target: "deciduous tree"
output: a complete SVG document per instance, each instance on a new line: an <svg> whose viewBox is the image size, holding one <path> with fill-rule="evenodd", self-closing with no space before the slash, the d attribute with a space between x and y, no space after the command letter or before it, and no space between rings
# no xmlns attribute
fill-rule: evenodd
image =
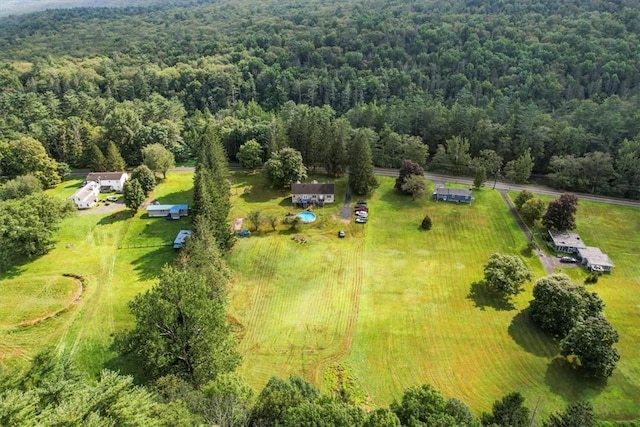
<svg viewBox="0 0 640 427"><path fill-rule="evenodd" d="M250 221L254 228L254 231L257 231L263 219L262 213L259 211L252 211L247 215L247 219Z"/></svg>
<svg viewBox="0 0 640 427"><path fill-rule="evenodd" d="M156 179L154 173L144 164L137 167L132 171L131 175L131 179L139 182L143 191L146 197L156 186Z"/></svg>
<svg viewBox="0 0 640 427"><path fill-rule="evenodd" d="M399 170L398 175L395 182L395 189L402 191L402 187L405 182L409 176L416 175L424 177L424 169L418 164L410 160L405 160Z"/></svg>
<svg viewBox="0 0 640 427"><path fill-rule="evenodd" d="M568 193L564 193L557 199L549 203L547 210L542 219L542 223L546 228L561 231L573 230L576 226L575 221L575 216L577 212L578 203L578 199L575 195Z"/></svg>
<svg viewBox="0 0 640 427"><path fill-rule="evenodd" d="M145 198L145 193L140 183L134 179L126 181L123 190L123 195L125 204L130 210L137 211L144 202Z"/></svg>
<svg viewBox="0 0 640 427"><path fill-rule="evenodd" d="M270 182L277 188L288 188L293 182L302 181L307 178L307 170L302 160L302 157L299 152L292 148L284 148L272 154L272 156L265 164L265 172Z"/></svg>
<svg viewBox="0 0 640 427"><path fill-rule="evenodd" d="M251 139L241 146L236 156L241 166L248 169L253 170L257 169L263 165L262 154L262 148L258 142L254 139Z"/></svg>
<svg viewBox="0 0 640 427"><path fill-rule="evenodd" d="M558 337L563 338L575 327L577 323L586 318L599 315L604 307L603 302L597 294L587 291L584 286L572 283L569 277L563 274L557 274L539 279L533 286L533 300L530 305L530 316L534 323L544 331Z"/></svg>
<svg viewBox="0 0 640 427"><path fill-rule="evenodd" d="M531 154L531 150L527 149L524 154L517 158L508 162L505 166L505 177L517 184L524 184L529 180L534 164Z"/></svg>
<svg viewBox="0 0 640 427"><path fill-rule="evenodd" d="M477 167L475 171L473 184L474 188L479 189L483 186L487 176L486 171L484 167Z"/></svg>
<svg viewBox="0 0 640 427"><path fill-rule="evenodd" d="M403 192L410 194L412 197L412 201L424 194L426 190L426 182L423 176L417 175L411 175L406 178L404 183L401 188Z"/></svg>
<svg viewBox="0 0 640 427"><path fill-rule="evenodd" d="M544 201L538 198L533 198L526 201L522 206L519 213L522 218L527 224L532 225L536 223L542 216L545 210L546 205Z"/></svg>
<svg viewBox="0 0 640 427"><path fill-rule="evenodd" d="M569 404L564 411L555 413L550 416L549 419L543 422L543 427L596 427L597 421L593 413L593 409L590 403L586 402L574 402Z"/></svg>
<svg viewBox="0 0 640 427"><path fill-rule="evenodd" d="M529 200L533 198L534 198L534 194L531 192L527 190L522 190L522 191L518 193L518 194L514 200L514 205L517 211L520 211L523 205Z"/></svg>
<svg viewBox="0 0 640 427"><path fill-rule="evenodd" d="M529 427L530 423L530 410L524 405L525 399L519 392L515 392L506 395L500 400L493 403L492 413L483 413L481 419L483 426L518 427Z"/></svg>
<svg viewBox="0 0 640 427"><path fill-rule="evenodd" d="M23 176L19 176L5 183L0 189L0 198L3 200L22 198L31 194L37 193L42 191L42 184L34 175L25 175Z"/></svg>
<svg viewBox="0 0 640 427"><path fill-rule="evenodd" d="M175 162L174 155L161 144L156 143L147 146L142 149L142 155L144 164L148 166L153 171L163 173L163 177L166 178L167 171L175 166Z"/></svg>
<svg viewBox="0 0 640 427"><path fill-rule="evenodd" d="M532 274L520 257L495 253L490 256L488 263L484 266L484 283L495 292L503 296L514 295L520 293L523 289L523 284L532 278Z"/></svg>
<svg viewBox="0 0 640 427"><path fill-rule="evenodd" d="M606 319L600 315L597 316L589 317L577 323L577 324L561 342L561 355L566 356L573 355L578 359L587 376L606 378L611 376L621 355L613 345L619 341L619 334Z"/></svg>

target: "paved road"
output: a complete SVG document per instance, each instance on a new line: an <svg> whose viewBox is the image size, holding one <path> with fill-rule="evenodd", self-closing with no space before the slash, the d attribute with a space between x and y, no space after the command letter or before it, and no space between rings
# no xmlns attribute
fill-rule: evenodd
<svg viewBox="0 0 640 427"><path fill-rule="evenodd" d="M533 193L545 195L558 196L566 192L551 189L547 187L535 185L520 185L508 183L497 182L495 186L496 190L511 190L518 191L527 190ZM571 192L581 200L593 201L640 208L640 201L580 193ZM468 185L473 186L473 178L463 177L457 177L448 175L429 173L425 173L425 178L438 182L448 182ZM394 169L376 168L373 171L378 175L396 177L398 176L398 170ZM493 181L485 181L485 187L493 187Z"/></svg>
<svg viewBox="0 0 640 427"><path fill-rule="evenodd" d="M558 196L566 192L551 189L547 187L535 185L520 185L501 182L497 182L494 189L501 190L511 190L518 191L527 190L533 193L538 194L554 196ZM584 200L607 203L624 206L640 208L640 201L636 200L625 199L573 192L579 199ZM425 173L425 178L437 182L446 182L462 184L473 186L473 178L465 177L459 177L441 174L431 173ZM385 176L398 177L398 169L374 168L375 174ZM193 172L196 168L189 166L181 166L170 170L177 172ZM233 163L229 165L229 170L244 170L239 165ZM82 176L88 173L84 171L72 171L71 176ZM485 181L485 187L494 187L494 181Z"/></svg>

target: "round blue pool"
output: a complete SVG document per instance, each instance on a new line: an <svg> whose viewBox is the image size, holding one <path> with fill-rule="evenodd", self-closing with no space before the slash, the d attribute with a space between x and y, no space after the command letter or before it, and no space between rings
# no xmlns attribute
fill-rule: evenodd
<svg viewBox="0 0 640 427"><path fill-rule="evenodd" d="M316 219L316 215L312 212L308 211L305 211L298 213L297 216L303 223L310 223L315 221Z"/></svg>

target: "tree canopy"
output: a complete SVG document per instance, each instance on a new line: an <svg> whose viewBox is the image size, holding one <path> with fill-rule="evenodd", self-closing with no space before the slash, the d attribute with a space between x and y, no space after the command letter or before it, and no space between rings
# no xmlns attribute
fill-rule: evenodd
<svg viewBox="0 0 640 427"><path fill-rule="evenodd" d="M520 257L493 253L484 268L484 284L497 293L504 296L515 295L522 292L524 283L528 281L533 277L531 272Z"/></svg>
<svg viewBox="0 0 640 427"><path fill-rule="evenodd" d="M543 225L549 229L560 231L566 231L576 229L575 216L577 212L578 203L578 199L575 195L568 193L563 194L557 199L549 203L547 210L542 219Z"/></svg>

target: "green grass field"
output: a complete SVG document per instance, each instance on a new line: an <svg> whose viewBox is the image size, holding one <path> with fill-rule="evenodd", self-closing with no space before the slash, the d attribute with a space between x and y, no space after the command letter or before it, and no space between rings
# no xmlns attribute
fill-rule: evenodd
<svg viewBox="0 0 640 427"><path fill-rule="evenodd" d="M630 419L638 416L638 351L632 346L639 336L632 323L637 316L638 272L633 268L632 245L637 243L638 230L620 228L621 224L638 227L639 212L595 204L585 207L579 226L585 239L605 235L619 243L618 235L627 237L627 254L607 249L613 259L622 259L613 275L595 286L607 303L607 313L623 337L619 346L624 359L607 385L584 380L557 358L558 344L537 331L528 319L525 310L531 297L532 282L510 307L499 306L480 291L470 293L471 285L482 277L482 266L492 252L519 254L527 243L497 191L480 189L472 206L432 202L426 198L415 202L394 192L392 179L380 178L381 185L370 200L371 219L365 226L339 223L338 206L325 207L321 221L298 232L308 237L308 245L295 244L285 230L264 231L237 243L230 260L235 275L231 301L231 314L241 326L241 349L246 359L240 371L254 387L259 388L273 375L299 374L322 386L332 382L326 378L338 365L349 373L356 389L371 406L386 405L410 386L429 382L449 397L461 398L477 412L489 409L493 401L512 390L522 391L531 407L537 405L541 417L575 399L591 399L599 416L610 419ZM244 176L238 179L234 199L236 217L253 210L293 211L286 194L264 189L257 177ZM545 274L537 258L524 258L538 279ZM432 231L422 232L417 228L426 212L435 222ZM348 231L347 239L338 239L335 233L341 227ZM602 224L612 210L619 212L612 223ZM621 293L618 280L629 282ZM246 187L254 188L248 195L243 193Z"/></svg>
<svg viewBox="0 0 640 427"><path fill-rule="evenodd" d="M338 211L345 194L345 179L336 180L336 204L314 209L318 221L293 230L281 223L275 230L264 223L256 233L246 220L242 228L252 230L252 237L238 240L229 260L234 273L230 296L230 318L237 326L244 363L238 370L257 390L272 376L300 375L329 391L339 369L347 372L352 390L366 406L387 405L409 386L430 383L447 395L467 402L476 413L489 409L494 400L514 389L523 392L530 407L538 406L539 418L573 400L592 400L599 418L620 420L638 418L640 404L640 333L636 325L640 303L640 275L634 261L640 234L640 210L581 201L577 229L587 243L601 247L617 265L613 273L590 287L604 298L607 316L622 335L618 346L623 358L607 384L586 381L557 358L558 344L537 331L526 317L532 284L507 307L495 303L472 284L482 277L482 266L492 252L519 254L527 243L497 191L477 190L472 206L432 202L426 197L415 202L393 191L393 179L380 177L381 185L369 200L371 216L367 225L343 222ZM104 367L136 372L110 348L113 334L132 326L126 303L151 286L161 267L175 256L169 244L179 229L189 227L189 219L174 221L147 218L143 210L133 217L126 211L80 216L65 220L57 236L57 246L47 255L13 267L0 282L0 364L6 371L19 366L48 344L73 355L81 368L93 376ZM233 173L231 218L245 218L251 210L281 217L300 210L292 206L289 192L268 189L259 175ZM192 173L172 173L150 197L161 202L191 202ZM78 302L71 301L75 282L62 276L66 272L86 277L86 286ZM14 326L71 304L69 310L27 328ZM50 192L67 198L80 182L65 182ZM524 259L538 278L545 274L536 257ZM433 217L433 229L427 232L417 229L425 213ZM586 277L580 270L565 268L578 283ZM306 244L295 243L293 236L305 236ZM346 239L336 237L339 229L347 231Z"/></svg>
<svg viewBox="0 0 640 427"><path fill-rule="evenodd" d="M114 333L130 327L132 323L127 304L135 295L148 289L154 282L161 267L175 257L175 252L170 246L179 228L189 227L189 220L169 221L159 218L148 219L143 209L132 218L127 209L116 212L78 216L64 220L56 236L57 246L47 255L16 266L6 274L0 286L3 298L0 304L0 362L5 370L21 366L36 352L49 345L55 346L59 351L73 355L81 368L93 376L105 366L135 373L135 367L127 366L110 347ZM164 202L191 202L192 173L173 173L149 197ZM71 285L74 281L61 277L65 273L72 273L85 277L86 285L82 296L69 310L35 325L16 329L8 325L43 315L67 303ZM82 180L71 180L63 183L49 192L60 197L69 197L78 187Z"/></svg>

